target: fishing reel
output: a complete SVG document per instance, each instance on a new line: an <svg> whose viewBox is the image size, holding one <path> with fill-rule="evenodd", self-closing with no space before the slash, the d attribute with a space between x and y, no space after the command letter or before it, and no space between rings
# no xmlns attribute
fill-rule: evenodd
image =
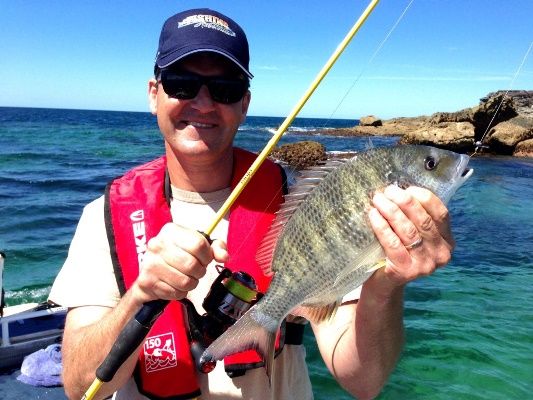
<svg viewBox="0 0 533 400"><path fill-rule="evenodd" d="M197 369L204 373L210 372L215 368L215 363L200 364L200 357L209 345L233 324L264 295L257 290L257 286L252 276L244 272L232 272L226 268L222 268L219 275L213 283L202 304L206 313L202 315L199 314L191 301L183 298L181 302L186 306L189 329L189 337L191 350Z"/></svg>

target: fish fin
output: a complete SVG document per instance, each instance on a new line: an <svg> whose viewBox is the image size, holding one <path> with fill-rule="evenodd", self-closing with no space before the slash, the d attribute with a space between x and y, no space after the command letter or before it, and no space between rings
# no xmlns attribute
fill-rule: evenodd
<svg viewBox="0 0 533 400"><path fill-rule="evenodd" d="M277 213L275 218L269 229L258 248L256 255L256 261L264 273L269 276L273 275L276 271L272 265L273 256L277 242L285 226L306 198L319 184L329 173L347 162L347 160L341 159L333 159L317 166L302 170L295 182L291 187L289 192L284 198L284 202Z"/></svg>
<svg viewBox="0 0 533 400"><path fill-rule="evenodd" d="M364 280L370 276L369 274L383 266L384 266L384 255L383 250L379 242L376 241L365 248L364 247L350 263L352 267L346 269L339 274L333 284L333 288L341 286L344 282L353 280L352 275L358 276L358 270L364 270L366 274L359 274L359 275L363 276L367 275ZM359 283L361 284L365 281Z"/></svg>
<svg viewBox="0 0 533 400"><path fill-rule="evenodd" d="M338 308L342 302L342 298L332 303L324 305L316 305L305 304L305 303L291 311L291 315L301 316L312 322L317 323L329 320L333 318ZM360 276L365 280L375 271L385 266L387 261L384 259L375 263L364 266L364 273L360 274L354 273L356 269L351 269L339 275L333 286L334 287L340 285L344 279L351 281L353 280L351 274L357 275L353 278ZM354 286L359 287L358 282ZM361 285L364 281L360 283Z"/></svg>
<svg viewBox="0 0 533 400"><path fill-rule="evenodd" d="M273 383L274 359L275 355L275 351L276 333L267 336L267 349L266 354L260 353L264 361L264 365L265 369L268 379L270 387L272 387Z"/></svg>
<svg viewBox="0 0 533 400"><path fill-rule="evenodd" d="M275 345L277 332L281 323L263 314L254 307L237 320L235 324L231 326L206 349L202 355L200 361L201 365L220 360L229 355L252 349L257 351L263 360L270 385L272 377L274 365Z"/></svg>
<svg viewBox="0 0 533 400"><path fill-rule="evenodd" d="M375 264L369 267L366 272L373 272L386 266L387 264L387 263L386 259L382 259Z"/></svg>
<svg viewBox="0 0 533 400"><path fill-rule="evenodd" d="M269 276L273 275L275 271L272 266L272 262L273 256L278 239L284 227L284 223L279 223L278 219L275 219L269 230L258 247L255 258L259 266L265 275Z"/></svg>
<svg viewBox="0 0 533 400"><path fill-rule="evenodd" d="M302 304L302 305L295 308L290 314L303 317L310 321L314 323L318 323L329 320L334 316L341 302L340 298L339 300L329 304L319 306L309 305Z"/></svg>

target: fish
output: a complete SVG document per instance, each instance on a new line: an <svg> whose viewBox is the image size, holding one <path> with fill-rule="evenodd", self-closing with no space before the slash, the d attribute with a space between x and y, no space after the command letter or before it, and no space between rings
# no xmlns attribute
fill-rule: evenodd
<svg viewBox="0 0 533 400"><path fill-rule="evenodd" d="M304 171L291 188L256 254L256 260L265 273L274 275L266 294L206 349L200 359L200 364L214 363L228 355L251 349L261 354L270 384L273 370L276 335L286 315L299 315L317 323L328 320L333 316L343 297L364 283L375 271L384 265L385 254L370 225L367 214L373 194L392 184L404 188L415 186L427 188L447 204L455 192L474 172L467 167L470 157L449 151L422 145L400 145L392 147L375 148L359 153L349 160L332 160Z"/></svg>

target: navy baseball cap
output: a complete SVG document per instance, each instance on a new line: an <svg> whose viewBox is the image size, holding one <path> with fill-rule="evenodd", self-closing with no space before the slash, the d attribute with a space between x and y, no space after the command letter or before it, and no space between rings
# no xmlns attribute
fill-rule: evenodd
<svg viewBox="0 0 533 400"><path fill-rule="evenodd" d="M254 77L249 71L249 47L245 33L237 23L228 17L214 10L203 8L201 9L193 9L181 12L167 19L164 24L160 36L158 50L156 55L155 66L161 69L191 54L199 52L213 52L223 55L239 67L250 79Z"/></svg>

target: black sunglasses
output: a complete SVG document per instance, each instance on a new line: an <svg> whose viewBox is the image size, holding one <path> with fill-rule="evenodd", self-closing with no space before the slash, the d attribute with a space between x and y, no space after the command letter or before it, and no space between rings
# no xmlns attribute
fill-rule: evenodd
<svg viewBox="0 0 533 400"><path fill-rule="evenodd" d="M170 70L163 69L161 72L161 81L165 92L168 96L183 100L192 99L196 97L201 89L202 85L206 85L212 99L217 102L225 104L230 104L235 103L241 100L248 89L248 81L244 79L232 78L216 76L212 77L201 76L190 72Z"/></svg>

